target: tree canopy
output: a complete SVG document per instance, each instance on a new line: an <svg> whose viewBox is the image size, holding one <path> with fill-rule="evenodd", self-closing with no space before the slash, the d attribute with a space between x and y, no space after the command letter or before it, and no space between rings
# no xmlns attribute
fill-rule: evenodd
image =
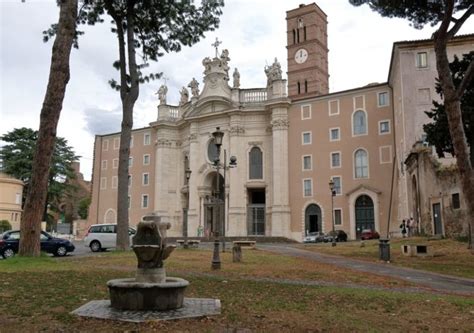
<svg viewBox="0 0 474 333"><path fill-rule="evenodd" d="M26 184L23 192L23 200L31 183L33 164L33 155L36 148L38 137L38 132L28 128L17 128L1 136L0 140L7 142L4 146L0 148L0 155L3 161L3 172L23 181ZM67 192L74 189L65 181L67 178L71 179L75 177L74 169L72 167L72 163L78 160L79 158L68 144L66 139L60 137L56 137L54 148L49 170L47 196L47 204L53 205L53 209L59 203L61 196Z"/></svg>
<svg viewBox="0 0 474 333"><path fill-rule="evenodd" d="M449 153L455 156L455 152L449 131L448 121L443 101L440 103L433 100L433 110L425 112L434 122L422 126L427 135L426 139L428 143L434 146L439 157L444 157L444 153ZM470 148L470 152L471 164L474 164L474 79L470 82L461 98L461 107L463 124L466 135L467 142ZM462 59L454 55L454 59L450 64L450 69L452 74L452 78L456 88L458 87L464 77L469 64L474 60L474 51L463 55ZM443 98L442 89L438 81L436 87L436 92Z"/></svg>

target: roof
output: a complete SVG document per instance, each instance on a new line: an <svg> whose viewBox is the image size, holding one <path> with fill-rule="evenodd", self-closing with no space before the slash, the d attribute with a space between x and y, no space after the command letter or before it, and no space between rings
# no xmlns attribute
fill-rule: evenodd
<svg viewBox="0 0 474 333"><path fill-rule="evenodd" d="M390 82L393 64L395 55L395 51L397 48L408 47L419 46L433 44L434 40L431 38L427 39L413 40L398 41L393 43L392 51L387 82L391 83ZM455 36L455 37L448 41L448 44L458 41L474 39L474 34L466 34L462 35Z"/></svg>

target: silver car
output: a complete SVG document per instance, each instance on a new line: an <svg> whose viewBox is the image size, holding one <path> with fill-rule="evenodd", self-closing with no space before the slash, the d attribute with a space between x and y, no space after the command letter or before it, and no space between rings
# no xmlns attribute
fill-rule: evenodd
<svg viewBox="0 0 474 333"><path fill-rule="evenodd" d="M304 238L303 242L306 243L312 243L323 242L324 238L324 234L321 232L309 232Z"/></svg>
<svg viewBox="0 0 474 333"><path fill-rule="evenodd" d="M84 239L84 245L90 248L92 252L104 251L109 248L116 248L117 228L117 224L94 224L96 225L91 225ZM136 230L133 228L129 228L130 245L132 242L132 237L136 234Z"/></svg>

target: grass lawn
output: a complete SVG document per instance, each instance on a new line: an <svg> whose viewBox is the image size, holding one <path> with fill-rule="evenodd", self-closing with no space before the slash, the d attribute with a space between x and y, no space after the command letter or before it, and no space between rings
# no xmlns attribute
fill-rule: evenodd
<svg viewBox="0 0 474 333"><path fill-rule="evenodd" d="M182 277L192 282L186 291L186 297L220 298L223 313L219 316L173 321L151 322L140 324L126 323L76 317L68 313L89 301L108 298L106 281L116 278L132 277L136 266L134 255L129 252L119 252L105 253L98 256L54 259L49 257L31 258L15 258L0 261L0 332L146 332L150 331L171 332L216 332L253 331L276 332L324 331L449 331L453 330L474 331L474 300L468 297L357 288L359 284L402 289L409 284L397 280L348 270L337 269L329 265L318 264L304 259L281 256L258 250L243 250L244 263L232 263L231 253L222 254L222 271L215 272L210 269L211 251L177 249L165 263L168 275ZM339 283L345 286L309 286L284 283L288 280L308 280ZM273 282L263 282L257 278L274 278Z"/></svg>
<svg viewBox="0 0 474 333"><path fill-rule="evenodd" d="M448 239L430 240L420 237L414 237L402 239L390 239L391 263L395 265L450 275L474 279L474 257L467 248L468 244ZM337 243L337 247L331 247L331 244L327 243L309 244L301 245L302 248L323 253L339 255L375 262L379 260L379 240L364 241L365 246L361 248L361 242L357 241L342 243ZM421 257L409 257L402 254L401 246L409 244L428 245L432 250L433 256Z"/></svg>

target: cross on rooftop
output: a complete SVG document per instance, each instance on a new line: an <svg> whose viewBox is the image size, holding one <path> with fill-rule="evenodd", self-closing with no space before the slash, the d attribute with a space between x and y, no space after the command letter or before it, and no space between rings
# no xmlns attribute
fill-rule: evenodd
<svg viewBox="0 0 474 333"><path fill-rule="evenodd" d="M217 59L218 55L218 46L223 43L222 42L221 40L220 42L216 36L216 41L212 44L210 45L214 47L215 47L215 50L216 54L215 56Z"/></svg>

